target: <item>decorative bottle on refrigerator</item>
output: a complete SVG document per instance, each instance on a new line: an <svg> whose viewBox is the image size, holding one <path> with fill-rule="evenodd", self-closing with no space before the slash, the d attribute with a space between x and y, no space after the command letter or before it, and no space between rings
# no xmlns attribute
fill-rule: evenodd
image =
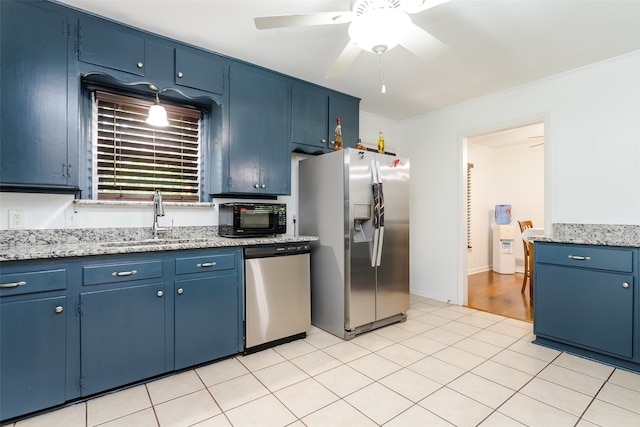
<svg viewBox="0 0 640 427"><path fill-rule="evenodd" d="M343 146L341 130L341 119L337 117L337 125L335 129L334 151L342 150Z"/></svg>
<svg viewBox="0 0 640 427"><path fill-rule="evenodd" d="M382 131L379 131L379 137L377 145L377 152L380 153L384 154L385 150L384 145L384 139Z"/></svg>

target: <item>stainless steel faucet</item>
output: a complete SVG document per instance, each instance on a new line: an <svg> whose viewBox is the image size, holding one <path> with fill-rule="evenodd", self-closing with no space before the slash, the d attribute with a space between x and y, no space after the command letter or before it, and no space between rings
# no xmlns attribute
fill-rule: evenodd
<svg viewBox="0 0 640 427"><path fill-rule="evenodd" d="M155 192L153 201L154 203L154 210L153 233L153 239L158 239L159 233L167 230L166 228L160 227L158 223L158 217L165 216L161 192L158 188Z"/></svg>

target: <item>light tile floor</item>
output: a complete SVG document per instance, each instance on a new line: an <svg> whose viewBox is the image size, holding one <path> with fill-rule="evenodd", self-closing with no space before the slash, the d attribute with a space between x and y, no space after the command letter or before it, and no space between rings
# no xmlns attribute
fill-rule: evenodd
<svg viewBox="0 0 640 427"><path fill-rule="evenodd" d="M107 395L15 423L14 427L58 427L279 426L481 426L485 427L534 426L552 427L575 426L640 426L640 375L533 344L532 324L484 312L413 296L407 321L364 334L350 341L343 341L315 327L306 338L247 356L239 356Z"/></svg>

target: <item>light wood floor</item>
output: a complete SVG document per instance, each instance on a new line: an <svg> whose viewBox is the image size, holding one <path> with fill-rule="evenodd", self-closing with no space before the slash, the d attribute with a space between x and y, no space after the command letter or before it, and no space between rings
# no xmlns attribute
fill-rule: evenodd
<svg viewBox="0 0 640 427"><path fill-rule="evenodd" d="M524 293L520 293L523 279L523 273L516 273L515 275L505 274L499 274L492 271L487 271L468 276L468 305L469 307L518 319L528 321L533 321L533 303L529 296L528 284Z"/></svg>

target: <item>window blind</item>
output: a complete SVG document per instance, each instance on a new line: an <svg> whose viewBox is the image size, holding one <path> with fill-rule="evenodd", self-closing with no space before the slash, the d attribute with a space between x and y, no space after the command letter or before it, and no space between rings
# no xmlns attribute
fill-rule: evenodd
<svg viewBox="0 0 640 427"><path fill-rule="evenodd" d="M200 128L202 112L195 109L163 103L168 115L169 126L162 128L152 126L146 123L147 112L153 101L96 90L94 94L94 117L93 176L98 184L93 186L99 200L152 200L154 191L160 189L165 200L174 201L199 201L201 134Z"/></svg>

